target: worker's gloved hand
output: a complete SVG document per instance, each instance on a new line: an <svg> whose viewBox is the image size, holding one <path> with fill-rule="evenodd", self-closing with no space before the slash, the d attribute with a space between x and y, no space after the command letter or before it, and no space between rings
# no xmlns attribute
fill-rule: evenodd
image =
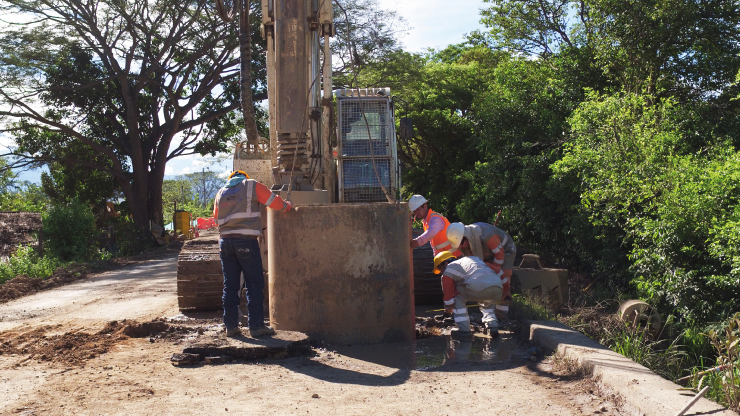
<svg viewBox="0 0 740 416"><path fill-rule="evenodd" d="M452 316L453 314L453 308L451 307L446 307L444 311L444 314L448 316Z"/></svg>
<svg viewBox="0 0 740 416"><path fill-rule="evenodd" d="M420 246L419 242L415 240L411 240L410 244L410 248L413 249Z"/></svg>
<svg viewBox="0 0 740 416"><path fill-rule="evenodd" d="M287 212L291 211L293 208L293 206L291 202L289 201L285 201L285 204L284 211Z"/></svg>

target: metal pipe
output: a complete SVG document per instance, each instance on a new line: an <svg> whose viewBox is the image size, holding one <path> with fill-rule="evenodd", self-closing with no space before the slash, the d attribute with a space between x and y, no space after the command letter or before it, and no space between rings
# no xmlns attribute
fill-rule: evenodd
<svg viewBox="0 0 740 416"><path fill-rule="evenodd" d="M676 415L677 416L682 416L702 397L703 397L706 392L709 388L709 386L706 386L683 407Z"/></svg>
<svg viewBox="0 0 740 416"><path fill-rule="evenodd" d="M331 135L333 130L330 122L332 121L331 112L333 111L332 100L332 68L330 42L330 34L326 30L324 33L324 65L322 73L323 77L323 92L322 131L322 154L323 186L329 193L331 202L336 202L334 191L336 181L334 164L331 145Z"/></svg>

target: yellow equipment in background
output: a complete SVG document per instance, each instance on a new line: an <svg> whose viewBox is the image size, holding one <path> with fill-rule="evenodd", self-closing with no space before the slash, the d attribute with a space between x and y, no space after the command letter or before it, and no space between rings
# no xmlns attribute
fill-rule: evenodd
<svg viewBox="0 0 740 416"><path fill-rule="evenodd" d="M190 239L194 238L193 230L191 224L191 215L188 211L178 210L174 214L174 219L173 228L179 236L180 234L184 235L186 239Z"/></svg>

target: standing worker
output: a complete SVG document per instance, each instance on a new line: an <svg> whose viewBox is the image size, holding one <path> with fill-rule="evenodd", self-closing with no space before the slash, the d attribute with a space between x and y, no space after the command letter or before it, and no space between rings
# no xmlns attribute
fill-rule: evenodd
<svg viewBox="0 0 740 416"><path fill-rule="evenodd" d="M493 336L498 335L498 322L495 314L494 305L500 301L502 292L501 272L496 273L481 260L475 256L457 258L454 254L446 250L436 255L434 259L434 274L442 274L443 298L446 312L452 314L457 328L453 330L452 335L461 339L470 339L472 335L467 307L467 301L478 301L479 307L483 315L482 321L489 333Z"/></svg>
<svg viewBox="0 0 740 416"><path fill-rule="evenodd" d="M414 219L422 220L424 233L415 239L411 240L410 245L411 249L418 247L431 241L432 248L435 255L443 251L455 251L451 248L451 244L447 237L447 229L450 224L448 220L443 216L435 212L428 207L428 202L422 195L414 195L408 200L409 209L413 214Z"/></svg>
<svg viewBox="0 0 740 416"><path fill-rule="evenodd" d="M477 257L484 261L494 272L502 274L503 286L502 300L509 301L512 270L516 254L516 247L511 237L504 231L491 224L483 223L476 223L466 226L461 223L452 223L447 229L447 237L452 244L453 249L459 249L463 255ZM505 314L508 310L508 306L498 304L497 308Z"/></svg>
<svg viewBox="0 0 740 416"><path fill-rule="evenodd" d="M240 336L238 309L240 301L239 292L241 288L240 273L244 274L248 312L248 320L249 332L252 337L275 334L274 329L264 325L264 282L261 252L257 238L262 234L262 224L260 213L260 203L272 209L290 211L293 205L275 194L263 184L250 178L245 172L238 170L230 174L228 181L218 192L215 199L213 215L219 227L219 251L224 279L223 300L223 320L227 337Z"/></svg>

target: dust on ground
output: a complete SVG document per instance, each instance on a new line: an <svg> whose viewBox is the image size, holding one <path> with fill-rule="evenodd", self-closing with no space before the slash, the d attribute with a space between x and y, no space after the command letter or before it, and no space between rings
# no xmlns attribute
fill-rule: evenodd
<svg viewBox="0 0 740 416"><path fill-rule="evenodd" d="M40 362L47 362L54 366L84 366L85 362L108 352L122 342L130 338L141 338L150 337L150 342L157 340L176 341L190 333L197 333L202 329L195 327L169 325L162 320L141 323L131 320L108 322L102 330L92 333L81 330L62 331L62 325L47 325L27 331L7 331L0 334L0 355L11 356L23 356L24 361L33 360Z"/></svg>
<svg viewBox="0 0 740 416"><path fill-rule="evenodd" d="M623 415L618 405L581 380L557 373L541 351L532 351L532 346L519 341L517 335L504 330L499 337L465 344L442 334L449 329L443 316L440 324L435 311L419 314L419 326L430 329L424 338L410 345L353 346L347 349L319 343L304 356L253 361L228 358L211 365L199 362L189 366L174 366L170 359L200 337L215 336L222 328L218 313L206 317L177 315L175 256L80 280L68 285L0 305L0 323L5 332L0 334L0 414L96 415L101 414L331 414L354 415L443 414L570 415Z"/></svg>
<svg viewBox="0 0 740 416"><path fill-rule="evenodd" d="M180 316L138 323L134 321L111 322L102 330L86 337L74 332L53 336L54 327L39 329L34 335L20 334L15 338L38 343L73 339L85 342L56 342L58 355L50 355L52 347L22 353L16 348L16 356L0 355L0 393L10 392L0 403L0 413L47 414L335 414L357 415L438 414L579 415L623 415L619 398L601 390L598 383L559 367L551 358L531 360L530 346L505 332L491 344L508 343L512 348L509 355L498 361L463 360L447 355L444 362L419 370L387 361L391 345L380 345L364 348L317 345L305 355L298 357L252 361L226 359L211 365L174 366L168 361L173 352L181 351L188 341L218 329L217 319L189 319ZM88 350L94 344L99 350L75 355L79 349ZM442 337L431 336L421 341L433 341ZM374 348L378 354L367 355ZM43 350L48 356L39 355Z"/></svg>

